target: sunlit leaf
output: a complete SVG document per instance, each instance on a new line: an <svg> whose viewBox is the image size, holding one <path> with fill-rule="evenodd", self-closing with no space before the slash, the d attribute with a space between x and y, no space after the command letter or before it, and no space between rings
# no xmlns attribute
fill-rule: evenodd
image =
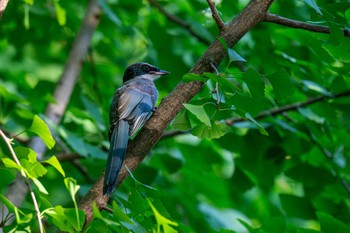
<svg viewBox="0 0 350 233"><path fill-rule="evenodd" d="M208 126L211 126L211 123L209 117L206 112L204 108L204 105L197 105L187 104L183 104L185 108L193 114L202 122Z"/></svg>
<svg viewBox="0 0 350 233"><path fill-rule="evenodd" d="M33 119L33 120L32 124L28 130L29 131L36 133L44 142L46 146L50 149L52 149L55 144L55 141L52 136L50 130L47 125L39 116L35 115Z"/></svg>
<svg viewBox="0 0 350 233"><path fill-rule="evenodd" d="M48 159L41 162L43 163L47 163L54 167L55 169L61 173L63 177L65 177L65 173L60 163L57 159L56 156L52 156Z"/></svg>
<svg viewBox="0 0 350 233"><path fill-rule="evenodd" d="M66 23L66 13L65 9L63 9L59 3L59 1L58 0L54 0L54 4L56 12L57 22L58 20L59 25L64 26Z"/></svg>
<svg viewBox="0 0 350 233"><path fill-rule="evenodd" d="M41 192L47 195L48 193L44 186L42 184L39 180L35 178L31 178L36 186L39 190Z"/></svg>
<svg viewBox="0 0 350 233"><path fill-rule="evenodd" d="M152 203L148 198L147 200L154 214L157 224L157 232L160 232L160 229L163 229L164 232L170 233L174 233L178 232L172 227L174 226L178 226L178 223L175 222L161 215L157 210L152 204Z"/></svg>
<svg viewBox="0 0 350 233"><path fill-rule="evenodd" d="M77 229L81 229L83 221L81 221L82 216L81 216L75 197L76 194L80 188L79 184L78 186L76 180L70 177L68 177L64 179L64 181L65 185L70 194L72 199L75 206L75 217L76 223L75 228ZM74 222L75 224L75 221Z"/></svg>
<svg viewBox="0 0 350 233"><path fill-rule="evenodd" d="M5 167L10 168L14 168L18 170L22 169L21 168L18 164L11 159L7 158L3 158L1 159L3 163L5 166Z"/></svg>

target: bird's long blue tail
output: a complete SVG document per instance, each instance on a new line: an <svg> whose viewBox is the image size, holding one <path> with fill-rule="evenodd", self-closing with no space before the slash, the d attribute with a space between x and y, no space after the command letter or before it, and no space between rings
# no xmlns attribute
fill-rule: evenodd
<svg viewBox="0 0 350 233"><path fill-rule="evenodd" d="M113 130L110 140L110 146L106 168L104 179L103 195L107 194L109 196L114 192L117 181L118 175L121 169L127 147L129 135L129 126L128 121L120 120Z"/></svg>

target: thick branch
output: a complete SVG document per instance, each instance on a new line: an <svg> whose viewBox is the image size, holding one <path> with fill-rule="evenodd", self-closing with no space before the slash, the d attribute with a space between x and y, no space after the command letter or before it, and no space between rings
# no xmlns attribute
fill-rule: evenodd
<svg viewBox="0 0 350 233"><path fill-rule="evenodd" d="M156 0L148 0L150 4L156 8L167 18L171 21L179 25L185 29L193 36L199 40L201 42L207 45L210 45L210 41L203 37L194 30L193 29L190 24L184 21L180 18L176 16L171 14L164 9Z"/></svg>
<svg viewBox="0 0 350 233"><path fill-rule="evenodd" d="M220 31L225 29L225 24L222 19L221 19L217 10L215 4L212 0L207 0L209 6L211 10L213 19L214 19Z"/></svg>
<svg viewBox="0 0 350 233"><path fill-rule="evenodd" d="M299 102L277 108L264 111L257 115L257 116L253 118L257 120L269 116L273 116L281 114L288 111L293 111L298 109L299 108L303 107L319 102L323 101L327 99L332 99L350 96L350 91L346 91L341 93L335 94L332 97L323 95L318 97L311 98L305 101L301 102ZM246 119L244 118L235 118L237 119L232 119L226 120L226 124L230 126L234 124L234 123L246 121Z"/></svg>
<svg viewBox="0 0 350 233"><path fill-rule="evenodd" d="M199 81L195 81L187 83L181 82L177 86L162 102L153 116L146 124L138 135L129 145L124 165L119 175L117 185L118 187L129 174L126 170L125 165L132 171L139 165L155 144L161 137L165 129L180 111L185 103L189 101L201 90L203 83ZM273 0L251 0L239 15L230 22L227 26L227 30L221 32L216 39L208 48L189 72L199 74L212 70L211 63L217 67L228 52L222 45L217 38L223 38L227 43L230 48L253 27L265 17L266 12ZM95 202L99 208L103 207L108 199L108 196L102 196L103 179L103 174L96 183L90 190L80 203L80 208L86 213L86 224L92 220L92 203Z"/></svg>
<svg viewBox="0 0 350 233"><path fill-rule="evenodd" d="M88 7L81 27L71 51L63 73L54 94L55 103L49 105L46 110L46 115L53 123L58 124L61 120L66 108L80 71L82 62L87 50L93 33L99 21L100 9L97 0L91 0ZM26 188L21 180L16 179L13 185L10 186L7 195L14 205L20 206L23 201L26 194ZM42 155L45 151L46 147L42 140L38 137L36 137L29 143L29 147L35 150L38 155L38 160L42 159Z"/></svg>
<svg viewBox="0 0 350 233"><path fill-rule="evenodd" d="M330 32L330 28L326 26L312 24L299 21L286 18L274 14L268 13L267 13L263 21L265 22L269 22L289 27L293 28L322 33L329 34ZM348 37L350 36L350 32L347 30L343 30L344 34L344 36Z"/></svg>
<svg viewBox="0 0 350 233"><path fill-rule="evenodd" d="M9 1L10 0L0 0L0 20L1 20L3 13L5 10Z"/></svg>
<svg viewBox="0 0 350 233"><path fill-rule="evenodd" d="M57 124L60 122L65 111L79 75L85 54L87 53L91 39L97 25L98 25L101 12L100 8L98 4L98 0L91 0L88 6L82 25L71 50L66 64L63 73L57 86L54 93L54 98L56 102L48 105L45 114L47 118L51 120L52 123ZM40 138L35 137L32 141L29 146L35 150L40 158L47 148Z"/></svg>

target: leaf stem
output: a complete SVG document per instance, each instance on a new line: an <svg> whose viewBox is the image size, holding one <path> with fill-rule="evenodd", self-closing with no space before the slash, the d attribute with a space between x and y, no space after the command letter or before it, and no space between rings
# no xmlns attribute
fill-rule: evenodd
<svg viewBox="0 0 350 233"><path fill-rule="evenodd" d="M41 219L41 215L37 200L36 199L35 195L31 186L29 182L29 178L28 177L24 171L11 145L12 139L8 138L3 132L0 128L0 136L2 137L6 144L13 158L13 159L20 168L21 175L23 176L25 180L25 184L26 184L30 192L30 193L33 203L35 209L36 215L38 221L40 233L44 233L44 230L43 225Z"/></svg>

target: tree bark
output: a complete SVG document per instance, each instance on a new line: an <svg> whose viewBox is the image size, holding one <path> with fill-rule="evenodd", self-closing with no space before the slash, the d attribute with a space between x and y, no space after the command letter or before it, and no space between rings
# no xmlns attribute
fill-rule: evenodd
<svg viewBox="0 0 350 233"><path fill-rule="evenodd" d="M9 1L10 0L0 0L0 21L1 19L3 14L6 8Z"/></svg>
<svg viewBox="0 0 350 233"><path fill-rule="evenodd" d="M117 186L121 184L125 178L129 175L125 168L126 165L133 172L161 137L164 131L170 123L181 110L183 108L183 104L189 101L201 90L203 83L199 81L194 81L189 83L180 82L174 90L162 102L155 113L145 125L136 138L129 143L126 158L123 165L124 165L119 175ZM227 54L227 52L218 39L223 38L227 43L230 48L253 27L259 22L263 20L269 7L274 0L251 0L239 15L227 24L226 28L220 32L216 39L203 54L190 71L192 73L201 74L212 70L211 63L217 67ZM81 201L79 206L85 212L86 218L86 225L93 219L92 206L94 201L100 209L106 204L108 197L102 195L103 181L103 174L92 187L87 194Z"/></svg>

